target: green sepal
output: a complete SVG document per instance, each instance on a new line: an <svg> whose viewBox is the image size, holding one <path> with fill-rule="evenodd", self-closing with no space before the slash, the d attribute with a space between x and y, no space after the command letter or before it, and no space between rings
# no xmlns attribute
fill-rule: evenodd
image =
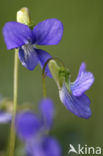
<svg viewBox="0 0 103 156"><path fill-rule="evenodd" d="M32 20L28 25L29 28L33 30L34 27L36 26Z"/></svg>
<svg viewBox="0 0 103 156"><path fill-rule="evenodd" d="M48 64L49 66L50 71L53 77L56 82L57 85L60 90L65 82L66 86L67 84L69 91L70 89L68 84L69 82L70 73L69 69L67 69L63 66L58 66L58 65L55 60L50 60Z"/></svg>

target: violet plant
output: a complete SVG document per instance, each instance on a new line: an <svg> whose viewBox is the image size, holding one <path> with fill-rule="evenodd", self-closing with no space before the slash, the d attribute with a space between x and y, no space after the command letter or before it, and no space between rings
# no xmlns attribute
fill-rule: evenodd
<svg viewBox="0 0 103 156"><path fill-rule="evenodd" d="M3 30L3 34L6 45L8 50L13 49L15 50L14 65L14 91L13 108L12 112L2 111L1 108L0 119L3 123L12 121L11 122L10 142L9 147L9 156L14 156L15 148L15 144L16 134L25 144L26 156L61 156L61 149L59 144L57 140L50 136L48 133L52 127L54 115L54 107L52 102L50 98L47 98L45 82L45 77L47 76L54 79L57 85L59 92L59 96L61 101L67 109L77 116L83 118L88 119L91 115L90 102L89 98L85 95L85 91L90 88L94 81L94 77L92 73L86 71L86 64L82 63L80 67L79 73L76 79L72 84L70 72L64 65L60 59L53 57L47 52L43 50L37 48L36 45L54 45L58 44L61 40L63 35L63 26L62 22L54 18L45 20L36 25L32 22L28 8L23 8L17 12L17 22L8 22L4 25ZM23 66L29 70L33 71L39 63L42 69L43 95L43 100L42 100L39 108L40 112L40 115L35 114L32 110L23 110L18 113L18 101L17 103L18 95L18 68L19 63L18 59ZM60 65L57 64L58 60L62 64Z"/></svg>

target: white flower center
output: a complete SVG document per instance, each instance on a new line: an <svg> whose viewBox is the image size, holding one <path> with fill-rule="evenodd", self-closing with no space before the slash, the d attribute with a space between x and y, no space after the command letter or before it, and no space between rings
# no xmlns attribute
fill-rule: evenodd
<svg viewBox="0 0 103 156"><path fill-rule="evenodd" d="M30 52L32 52L35 46L36 45L34 45L30 43L23 45L22 48L24 50L25 54L30 54Z"/></svg>

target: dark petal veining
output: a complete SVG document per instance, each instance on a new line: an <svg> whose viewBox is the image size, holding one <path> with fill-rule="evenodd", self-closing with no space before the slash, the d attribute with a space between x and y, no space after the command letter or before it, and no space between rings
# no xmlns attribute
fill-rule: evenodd
<svg viewBox="0 0 103 156"><path fill-rule="evenodd" d="M84 92L90 88L94 81L94 76L91 72L87 72L86 70L86 66L85 63L82 63L80 67L79 73L76 80L72 83L71 83L70 87L73 95L75 96L79 96L83 94Z"/></svg>
<svg viewBox="0 0 103 156"><path fill-rule="evenodd" d="M5 41L6 44L8 49L12 49L20 47L23 45L29 43L27 42L31 42L32 44L33 40L33 34L31 29L28 29L30 28L26 25L16 22L8 22L8 24L7 22L3 28L3 33Z"/></svg>
<svg viewBox="0 0 103 156"><path fill-rule="evenodd" d="M36 44L41 45L54 45L59 43L62 38L63 32L63 25L60 20L53 18L55 19L47 19L41 22L34 27L33 32L36 40Z"/></svg>
<svg viewBox="0 0 103 156"><path fill-rule="evenodd" d="M37 66L38 62L38 57L36 51L35 53L35 49L32 45L28 44L29 45L24 45L23 47L19 49L19 56L20 62L21 62L23 66L32 71L32 69L33 71L36 66Z"/></svg>
<svg viewBox="0 0 103 156"><path fill-rule="evenodd" d="M91 116L90 101L88 97L84 94L80 95L82 96L77 96L77 97L73 95L71 94L73 93L69 93L65 85L65 83L62 88L59 92L59 94L61 101L66 107L66 108L72 112L74 114L79 117L87 119L88 118Z"/></svg>

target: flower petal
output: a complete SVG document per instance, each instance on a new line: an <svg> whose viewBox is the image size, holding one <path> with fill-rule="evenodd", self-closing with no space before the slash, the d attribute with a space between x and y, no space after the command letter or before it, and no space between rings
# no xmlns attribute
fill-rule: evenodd
<svg viewBox="0 0 103 156"><path fill-rule="evenodd" d="M31 138L35 135L36 135L38 131L39 131L41 127L41 123L38 117L31 111L24 111L26 112L22 112L18 114L17 115L15 121L15 125L17 133L20 138L24 140L27 140Z"/></svg>
<svg viewBox="0 0 103 156"><path fill-rule="evenodd" d="M52 58L50 54L40 49L34 49L36 50L39 61L41 68L43 69L44 66L48 59ZM51 79L52 77L52 76L49 69L48 64L45 69L45 71L46 75L50 77Z"/></svg>
<svg viewBox="0 0 103 156"><path fill-rule="evenodd" d="M77 97L68 92L67 87L66 89L65 83L62 88L59 92L60 99L62 103L66 106L66 108L72 112L74 114L79 117L87 119L91 116L91 110L89 104L90 106L90 101L88 97L84 94L80 95L82 96L77 96Z"/></svg>
<svg viewBox="0 0 103 156"><path fill-rule="evenodd" d="M92 73L91 72L87 72L86 70L86 66L85 63L82 63L80 67L79 73L76 80L74 81L76 82L71 83L71 86L70 87L73 95L75 96L79 96L83 94L84 92L90 88L94 81L94 77Z"/></svg>
<svg viewBox="0 0 103 156"><path fill-rule="evenodd" d="M38 58L34 48L33 48L28 51L25 50L27 49L23 50L21 47L19 50L19 58L23 66L27 68L27 69L33 71L31 70L35 70L33 69L37 66L38 62Z"/></svg>
<svg viewBox="0 0 103 156"><path fill-rule="evenodd" d="M3 33L5 41L6 44L8 49L11 49L21 47L23 45L28 43L29 42L33 42L33 35L32 30L29 29L29 27L23 24L16 22L9 22L7 23L6 23L3 29Z"/></svg>
<svg viewBox="0 0 103 156"><path fill-rule="evenodd" d="M12 114L11 113L3 112L0 111L0 123L6 123L10 122L12 118Z"/></svg>
<svg viewBox="0 0 103 156"><path fill-rule="evenodd" d="M35 38L36 38L36 44L41 45L54 45L59 43L62 38L63 32L63 24L57 19L46 19L48 20L43 20L45 21L41 22L35 26L33 30Z"/></svg>
<svg viewBox="0 0 103 156"><path fill-rule="evenodd" d="M50 129L52 125L54 116L54 108L53 101L51 99L47 98L42 100L41 99L40 105L40 109L42 117L44 124L48 130L49 129Z"/></svg>
<svg viewBox="0 0 103 156"><path fill-rule="evenodd" d="M30 156L61 156L61 149L59 144L57 140L52 137L47 137L48 136L41 138L42 139L35 141L37 142L29 142L29 145L28 143L26 147L27 155Z"/></svg>

